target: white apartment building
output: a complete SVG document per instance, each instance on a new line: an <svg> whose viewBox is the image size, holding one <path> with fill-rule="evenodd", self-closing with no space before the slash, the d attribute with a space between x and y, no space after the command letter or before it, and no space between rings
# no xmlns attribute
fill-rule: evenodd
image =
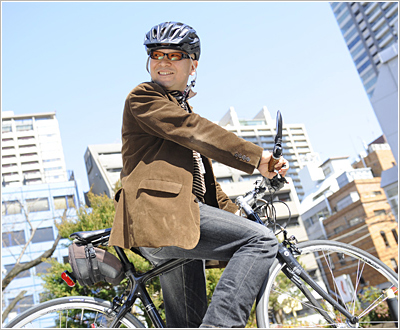
<svg viewBox="0 0 400 330"><path fill-rule="evenodd" d="M398 1L395 2L330 2L330 4L340 29L369 98L373 95L382 62L379 53L398 41Z"/></svg>
<svg viewBox="0 0 400 330"><path fill-rule="evenodd" d="M222 119L217 123L221 126L246 140L254 143L262 147L263 149L272 151L274 144L274 140L276 133L276 120L271 118L271 114L265 105L258 114L252 119L240 119L232 106ZM300 202L305 194L298 173L310 160L316 157L319 158L313 151L304 124L289 124L283 119L283 137L282 144L284 157L290 162L290 168L287 174L293 181ZM247 174L221 165L225 167L226 178L222 173L219 178L220 182L227 181L237 182L249 179Z"/></svg>
<svg viewBox="0 0 400 330"><path fill-rule="evenodd" d="M89 185L93 193L98 195L105 194L111 198L114 196L114 191L115 185L120 178L120 173L122 169L121 143L113 144L90 145L88 146L84 156Z"/></svg>
<svg viewBox="0 0 400 330"><path fill-rule="evenodd" d="M333 213L328 202L328 197L338 191L343 184L349 181L348 177L352 178L355 175L365 178L373 178L370 168L355 170L351 165L347 157L337 157L335 158L330 158L319 166L315 163L311 163L304 167L300 172L300 176L306 188L306 195L301 203L300 212L308 236L310 240L325 239L327 238L324 227L323 220L328 217Z"/></svg>
<svg viewBox="0 0 400 330"><path fill-rule="evenodd" d="M40 183L61 182L69 181L68 180L61 139L58 123L55 112L31 114L20 115L16 115L11 111L2 112L2 187L27 185Z"/></svg>
<svg viewBox="0 0 400 330"><path fill-rule="evenodd" d="M53 246L58 233L55 221L59 221L64 214L69 218L76 218L76 207L80 206L83 200L82 195L72 175L68 175L66 168L58 123L55 112L17 115L10 111L2 112L2 212L2 277L13 269L20 254L22 253L20 262L24 263L32 261ZM23 289L27 291L23 299L17 303L7 318L2 321L8 321L31 306L40 303L43 290L43 281L38 274L46 272L50 264L43 262L34 267L21 273L13 279L3 292L3 311ZM61 262L67 260L68 250L66 246L68 239L62 239L51 257ZM38 324L33 326L39 328L44 324ZM37 230L32 237L33 229Z"/></svg>

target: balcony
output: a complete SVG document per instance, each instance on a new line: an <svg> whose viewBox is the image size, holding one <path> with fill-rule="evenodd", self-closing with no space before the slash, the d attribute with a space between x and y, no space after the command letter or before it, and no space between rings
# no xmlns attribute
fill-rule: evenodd
<svg viewBox="0 0 400 330"><path fill-rule="evenodd" d="M365 11L365 15L367 15L371 13L376 7L378 4L378 2L372 2L370 6L369 4L369 6Z"/></svg>

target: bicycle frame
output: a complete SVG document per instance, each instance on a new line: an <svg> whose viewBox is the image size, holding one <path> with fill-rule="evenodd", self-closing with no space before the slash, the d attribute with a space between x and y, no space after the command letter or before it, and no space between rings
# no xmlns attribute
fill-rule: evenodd
<svg viewBox="0 0 400 330"><path fill-rule="evenodd" d="M128 259L123 249L117 246L114 246L115 250L126 269L125 270L127 277L130 281L132 287L126 300L121 306L120 310L118 312L116 317L110 325L110 329L118 326L119 322L131 309L137 298L140 299L144 306L147 313L155 327L160 328L165 328L165 325L147 291L145 285L145 283L153 278L161 275L193 260L187 259L178 259L169 261L164 264L142 274L137 273L132 263ZM113 305L120 303L114 299Z"/></svg>

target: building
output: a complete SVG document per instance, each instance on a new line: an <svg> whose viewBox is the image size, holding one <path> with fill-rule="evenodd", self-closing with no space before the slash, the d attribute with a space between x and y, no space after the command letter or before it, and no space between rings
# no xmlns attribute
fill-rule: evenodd
<svg viewBox="0 0 400 330"><path fill-rule="evenodd" d="M268 150L272 150L274 146L274 140L276 133L276 120L272 118L266 106L252 119L239 119L233 107L231 107L218 124L227 130L232 132L246 140L254 143ZM292 124L286 123L283 119L283 139L282 144L284 157L290 162L290 167L287 176L292 178L300 202L304 195L304 190L298 174L301 168L307 164L316 155L313 152L304 124ZM245 176L243 172L227 170L227 174L230 171L236 174L230 177L234 182L242 180Z"/></svg>
<svg viewBox="0 0 400 330"><path fill-rule="evenodd" d="M382 173L396 165L396 161L394 157L391 149L384 135L380 136L380 137L369 144L367 150L366 149L367 154L360 159L359 161L352 164L352 168L371 168L372 173L374 177L381 177Z"/></svg>
<svg viewBox="0 0 400 330"><path fill-rule="evenodd" d="M397 271L398 267L398 240L397 223L388 203L384 192L380 186L381 179L378 177L367 179L354 179L344 178L343 175L338 179L343 179L340 185L341 189L327 198L333 213L323 221L328 239L350 244L359 248L375 256L394 270ZM365 278L365 280L371 281L374 286L373 280Z"/></svg>
<svg viewBox="0 0 400 330"><path fill-rule="evenodd" d="M330 2L331 7L345 41L367 94L369 98L373 95L382 62L379 53L398 41L398 2Z"/></svg>
<svg viewBox="0 0 400 330"><path fill-rule="evenodd" d="M382 172L381 186L384 190L391 206L392 211L398 221L398 132L398 44L396 43L379 54L382 64L379 75L374 94L370 100L383 132L385 135L395 158L396 165Z"/></svg>
<svg viewBox="0 0 400 330"><path fill-rule="evenodd" d="M38 183L59 182L69 181L65 163L58 123L55 112L22 115L15 115L12 111L2 112L2 187L36 184Z"/></svg>
<svg viewBox="0 0 400 330"><path fill-rule="evenodd" d="M309 164L299 172L302 180L307 188L306 195L301 204L300 211L309 240L326 239L327 235L325 231L324 224L325 219L333 212L328 201L328 197L340 189L338 178L343 173L352 173L353 178L357 174L362 177L372 178L372 174L369 169L355 172L347 157L328 158L325 162L318 166L314 163Z"/></svg>
<svg viewBox="0 0 400 330"><path fill-rule="evenodd" d="M111 198L114 196L114 189L116 184L120 178L120 173L122 169L121 143L117 144L112 144L92 145L88 146L84 156L89 184L92 192L97 195L105 194Z"/></svg>
<svg viewBox="0 0 400 330"><path fill-rule="evenodd" d="M58 234L55 224L62 216L75 217L76 213L75 207L79 207L83 201L83 197L74 179L73 173L66 170L65 162L58 123L55 112L17 115L10 111L2 113L2 257L2 274L3 278L14 266L19 258L22 264L33 260L52 247ZM40 302L40 296L43 289L41 285L42 281L36 274L45 272L49 264L45 263L40 264L22 273L13 279L3 292L3 308L7 307L16 296L23 290L27 291L24 297L9 314L8 321L17 314ZM52 257L62 263L69 253L64 245L59 243ZM60 242L66 243L66 239Z"/></svg>
<svg viewBox="0 0 400 330"><path fill-rule="evenodd" d="M2 274L4 275L13 268L24 247L27 247L22 256L21 263L25 263L35 259L52 246L58 234L55 222L60 221L65 212L65 216L69 218L76 216L75 206L80 204L81 198L76 183L73 179L72 181L48 183L2 187ZM46 268L50 267L48 263L42 263L22 273L13 279L3 292L3 308L7 307L16 296L23 290L27 291L24 297L16 306L9 315L8 320L32 306L40 303L40 298L43 287L41 286L42 280L37 274L46 272ZM68 250L65 243L69 243L69 239L62 239L51 257L60 262L64 262L68 256ZM31 241L29 241L35 228L36 231Z"/></svg>

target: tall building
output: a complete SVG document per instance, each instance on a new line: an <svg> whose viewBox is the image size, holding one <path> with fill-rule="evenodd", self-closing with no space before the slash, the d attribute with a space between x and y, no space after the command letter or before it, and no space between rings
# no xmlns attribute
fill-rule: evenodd
<svg viewBox="0 0 400 330"><path fill-rule="evenodd" d="M369 98L373 95L382 62L379 53L398 41L398 2L330 2L330 4L340 29L358 72Z"/></svg>
<svg viewBox="0 0 400 330"><path fill-rule="evenodd" d="M58 234L55 222L60 220L64 216L70 218L76 218L75 207L79 207L83 201L83 197L74 179L73 173L66 170L64 157L58 123L54 112L33 114L15 115L12 111L2 113L2 256L2 279L14 267L17 261L23 264L34 260L52 247ZM3 308L7 307L22 290L27 291L22 300L18 302L4 322L10 320L19 313L40 302L43 282L37 274L45 273L50 264L41 263L36 266L21 273L13 279L3 292ZM63 238L51 257L63 263L68 254L66 246L62 244L69 241ZM38 324L33 327L45 327L45 324Z"/></svg>
<svg viewBox="0 0 400 330"><path fill-rule="evenodd" d="M111 198L114 196L114 191L115 185L120 178L120 173L122 169L121 143L117 144L90 145L88 146L84 156L89 184L92 192L97 195L105 194Z"/></svg>
<svg viewBox="0 0 400 330"><path fill-rule="evenodd" d="M69 181L16 186L2 187L2 272L3 278L15 266L16 261L25 247L20 264L29 262L35 259L52 247L58 233L55 223L60 221L62 217L75 218L76 214L75 206L79 205L82 197L74 180ZM13 279L3 292L3 308L7 307L22 290L27 291L23 298L13 309L8 317L8 321L25 310L41 302L42 285L43 281L37 274L45 273L50 264L43 262L32 268L21 273ZM68 254L67 239L61 239L51 258L61 262L67 262ZM35 328L45 327L45 324L34 324ZM33 230L36 230L33 236Z"/></svg>
<svg viewBox="0 0 400 330"><path fill-rule="evenodd" d="M20 115L16 115L11 111L2 112L2 187L36 184L38 183L61 182L68 181L68 179L58 123L55 113L56 112Z"/></svg>
<svg viewBox="0 0 400 330"><path fill-rule="evenodd" d="M272 150L274 146L274 140L276 132L276 120L272 118L266 106L252 119L239 119L233 107L232 106L222 119L217 123L221 126L246 140L254 143L267 150ZM287 176L292 179L300 202L305 194L298 173L308 162L316 157L319 158L313 151L304 124L290 124L283 121L283 139L282 144L284 157L290 162L290 167ZM247 174L227 168L226 173L234 173L228 180L233 180L233 182L244 180L248 178Z"/></svg>

